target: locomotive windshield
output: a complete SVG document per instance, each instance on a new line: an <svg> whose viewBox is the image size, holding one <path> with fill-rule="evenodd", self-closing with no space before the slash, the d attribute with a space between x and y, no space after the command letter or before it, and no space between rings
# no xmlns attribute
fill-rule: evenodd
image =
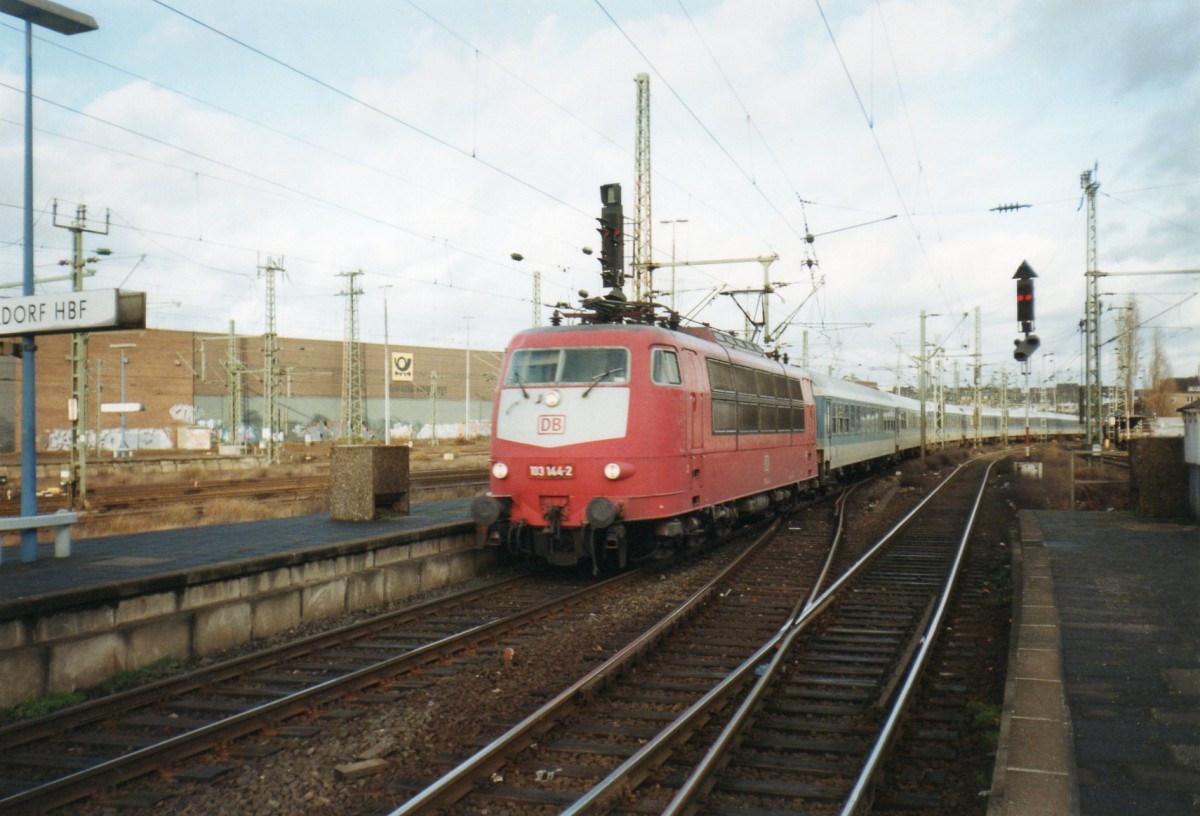
<svg viewBox="0 0 1200 816"><path fill-rule="evenodd" d="M624 383L628 381L629 353L626 348L573 348L550 348L520 349L513 353L505 381L506 386L555 385L567 384L590 385L610 383Z"/></svg>

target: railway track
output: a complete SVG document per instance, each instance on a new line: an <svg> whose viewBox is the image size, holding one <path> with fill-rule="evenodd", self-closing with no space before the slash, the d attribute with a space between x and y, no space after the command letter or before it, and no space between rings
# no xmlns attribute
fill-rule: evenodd
<svg viewBox="0 0 1200 816"><path fill-rule="evenodd" d="M600 583L583 578L572 581L519 576L398 611L181 676L0 728L0 813L43 812L178 763L233 740L270 726L284 738L303 736L320 717L346 716L347 709L377 701L388 701L431 682L419 672L454 655L467 666L473 658L462 655L507 632L565 613L573 607L596 603L619 586L640 580L634 571ZM221 768L210 764L190 773L219 774Z"/></svg>
<svg viewBox="0 0 1200 816"><path fill-rule="evenodd" d="M585 813L619 811L638 813L856 813L866 803L942 624L986 475L982 466L969 468L975 479L956 471L826 590L817 585L816 541L804 540L812 525L792 525L758 547L735 575L722 578L695 600L696 612L675 612L631 646L470 758L417 792L390 816L445 812Z"/></svg>
<svg viewBox="0 0 1200 816"><path fill-rule="evenodd" d="M787 536L765 534L702 589L610 659L460 765L419 791L392 815L441 812L557 812L577 801L624 758L634 755L682 713L691 710L717 687L724 693L734 689L726 678L765 640L771 640L799 609L798 601L814 591L829 561L841 518L830 516L826 507L815 507L795 516Z"/></svg>
<svg viewBox="0 0 1200 816"><path fill-rule="evenodd" d="M90 812L93 797L104 803L145 806L174 795L154 781L170 778L173 783L217 779L229 767L270 753L321 731L323 723L340 722L377 706L403 706L404 698L457 675L478 676L481 664L500 665L509 643L521 650L522 639L598 617L615 598L654 597L648 616L666 599L671 607L681 602L738 552L736 542L693 564L657 565L655 570L632 570L598 583L594 577L567 578L560 574L516 577L394 612L180 676L0 728L0 813L33 813L77 803L72 812ZM544 672L545 683L568 682L579 673L549 665ZM624 622L616 641L623 644L646 624L635 618ZM677 569L684 579L662 590L663 574Z"/></svg>
<svg viewBox="0 0 1200 816"><path fill-rule="evenodd" d="M84 516L130 511L135 512L161 509L164 505L240 499L260 501L282 499L293 501L310 501L327 497L330 487L329 474L307 476L230 479L95 486L88 490L88 509ZM422 493L453 488L469 491L471 495L485 490L488 484L487 468L472 467L412 472L410 485L413 495L419 498ZM69 497L60 493L39 497L39 512L49 513L70 507ZM15 492L12 497L0 496L0 516L20 515L20 494Z"/></svg>

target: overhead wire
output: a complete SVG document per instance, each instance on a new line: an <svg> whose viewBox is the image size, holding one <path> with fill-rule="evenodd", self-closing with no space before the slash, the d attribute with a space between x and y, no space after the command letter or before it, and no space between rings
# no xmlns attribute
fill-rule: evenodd
<svg viewBox="0 0 1200 816"><path fill-rule="evenodd" d="M480 164L490 170L564 207L590 218L591 214L580 209L531 182L505 169L462 148L443 138L351 93L218 28L161 0L150 0L155 4L268 61L317 85L342 98L404 127L446 149Z"/></svg>
<svg viewBox="0 0 1200 816"><path fill-rule="evenodd" d="M913 213L900 186L887 154L878 136L873 118L867 109L838 43L837 38L821 4L820 0L814 0L818 12L852 92L865 121L894 192L900 202L921 255L947 308L953 308L926 248L919 229L913 218Z"/></svg>
<svg viewBox="0 0 1200 816"><path fill-rule="evenodd" d="M747 170L738 161L658 68L645 52L613 16L603 4L602 0L594 0L595 4L659 79L675 99L751 187L763 200L769 208L792 233L803 243L804 237L784 215Z"/></svg>

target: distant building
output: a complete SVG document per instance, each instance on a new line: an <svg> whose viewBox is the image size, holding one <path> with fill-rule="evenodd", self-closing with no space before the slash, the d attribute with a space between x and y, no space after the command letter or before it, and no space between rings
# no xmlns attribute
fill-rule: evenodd
<svg viewBox="0 0 1200 816"><path fill-rule="evenodd" d="M1200 399L1200 377L1180 377L1166 380L1168 394L1167 403L1168 410L1163 413L1162 417L1180 417L1182 409Z"/></svg>
<svg viewBox="0 0 1200 816"><path fill-rule="evenodd" d="M241 369L243 426L238 441L259 442L264 414L262 337L235 336L232 364L229 335L154 329L90 334L88 350L88 390L84 430L94 455L110 455L119 441L120 415L98 411L101 403L144 403L144 412L126 414L126 444L133 450L168 450L187 446L187 428L211 428L214 442L231 440L231 368ZM470 397L466 392L467 352L463 349L438 348L395 342L388 349L402 356L401 374L409 379L391 381L389 400L393 434L419 434L436 421L443 439L470 423L474 434L486 432L502 351L470 350ZM340 436L344 348L342 341L277 338L280 397L287 439L326 438ZM71 394L70 335L41 335L37 341L36 429L39 450L68 450L71 436L69 401ZM21 365L14 357L0 357L0 453L19 452L21 393ZM371 438L383 437L385 378L388 374L382 344L362 343L366 426ZM126 355L124 400L121 394L121 351ZM122 350L112 345L135 344Z"/></svg>

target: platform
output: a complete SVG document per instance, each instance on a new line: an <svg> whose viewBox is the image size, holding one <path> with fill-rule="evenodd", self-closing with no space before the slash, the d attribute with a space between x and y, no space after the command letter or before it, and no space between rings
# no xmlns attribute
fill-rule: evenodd
<svg viewBox="0 0 1200 816"><path fill-rule="evenodd" d="M366 522L333 521L328 513L286 518L184 528L74 540L69 558L54 559L53 543L39 545L38 560L24 563L19 560L19 546L6 546L0 561L0 620L5 606L15 601L66 592L77 593L92 592L106 585L123 585L127 589L170 573L224 569L230 564L286 556L303 551L359 544L409 533L423 528L468 523L470 499L455 499L414 504L411 515Z"/></svg>
<svg viewBox="0 0 1200 816"><path fill-rule="evenodd" d="M1081 813L1090 816L1200 813L1200 526L1144 520L1122 512L1022 512L1021 541L1014 558L1016 585L1014 628L1003 720L988 816Z"/></svg>
<svg viewBox="0 0 1200 816"><path fill-rule="evenodd" d="M411 515L364 522L334 521L327 514L104 537L77 541L69 558L54 558L49 550L27 564L14 557L0 560L0 708L45 695L92 687L123 671L132 671L166 660L185 661L214 655L339 615L372 609L465 580L496 565L498 549L480 546L476 526L469 519L469 499L413 504Z"/></svg>

